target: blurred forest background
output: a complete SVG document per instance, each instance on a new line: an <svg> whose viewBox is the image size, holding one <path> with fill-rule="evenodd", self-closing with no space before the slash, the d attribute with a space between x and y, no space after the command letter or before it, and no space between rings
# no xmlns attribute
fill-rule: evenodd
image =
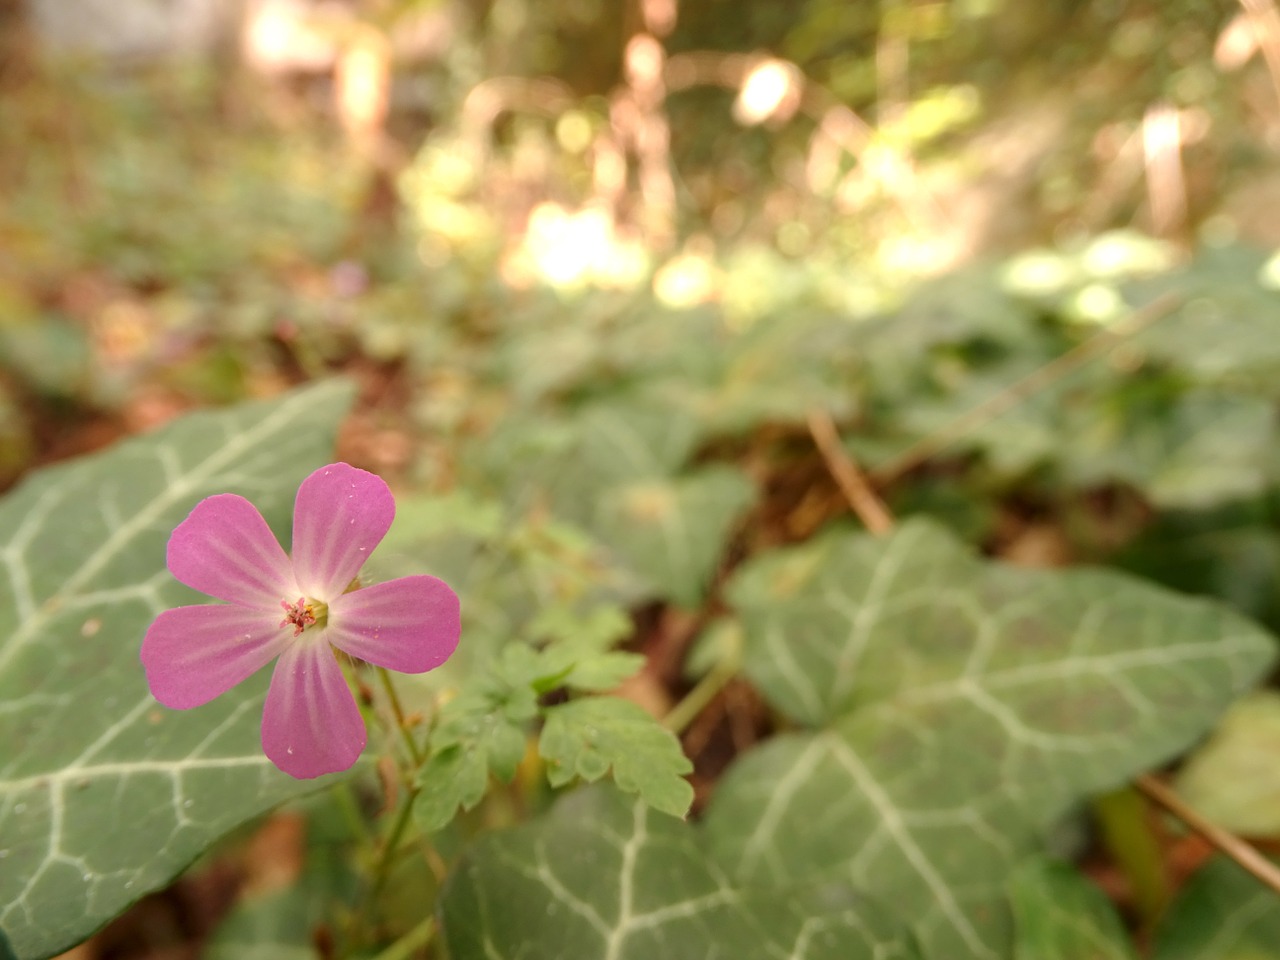
<svg viewBox="0 0 1280 960"><path fill-rule="evenodd" d="M1002 0L745 2L656 0L304 2L300 0L5 0L0 105L0 488L29 468L152 426L187 407L265 394L339 368L363 378L366 394L348 454L384 472L435 470L423 447L454 431L485 428L489 359L535 329L567 328L521 357L511 375L553 390L589 359L574 334L633 313L668 313L672 351L686 349L691 312L713 311L731 331L822 310L848 329L914 308L900 333L904 354L943 348L951 369L925 371L932 402L983 361L960 406L1013 371L957 348L977 339L1004 341L1022 315L1023 361L1036 361L1119 318L1124 280L1167 270L1206 249L1227 252L1212 269L1251 276L1280 241L1280 20L1270 0L1013 4ZM861 386L847 391L846 415L874 406ZM894 397L895 417L937 418ZM1047 451L1010 452L1024 465Z"/></svg>
<svg viewBox="0 0 1280 960"><path fill-rule="evenodd" d="M1280 320L1280 14L1273 0L559 0L0 0L0 491L32 468L107 445L198 407L226 404L341 372L361 386L338 456L383 474L398 488L499 498L517 519L548 509L622 551L657 599L634 642L655 664L628 693L660 715L687 689L680 660L714 600L718 567L766 546L804 539L848 506L814 445L831 422L897 514L931 513L994 555L1027 565L1108 562L1180 589L1220 596L1273 628L1280 626L1280 445L1276 445ZM685 738L700 798L734 752L760 736L768 721L743 684ZM654 482L592 512L625 467L605 441L618 422L638 439L638 475ZM671 514L681 518L680 567L642 532ZM689 464L732 463L742 470L685 485L679 474ZM1123 904L1125 883L1102 861L1095 876ZM1248 833L1280 836L1275 809ZM1231 805L1205 781L1200 805ZM1267 699L1268 731L1280 727L1280 704Z"/></svg>

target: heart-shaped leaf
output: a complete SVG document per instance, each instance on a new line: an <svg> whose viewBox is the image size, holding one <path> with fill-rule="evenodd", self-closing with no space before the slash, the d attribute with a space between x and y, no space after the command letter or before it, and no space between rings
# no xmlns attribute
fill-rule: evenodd
<svg viewBox="0 0 1280 960"><path fill-rule="evenodd" d="M1121 575L1097 571L1027 571L983 563L932 523L910 522L883 542L846 532L756 561L738 575L728 590L744 627L746 668L771 703L800 721L826 729L778 738L741 759L719 786L706 820L712 846L732 876L743 882L839 879L883 896L913 919L926 956L941 960L1007 957L1012 930L1002 891L1011 868L1038 848L1041 834L1085 795L1112 787L1185 749L1203 734L1230 701L1269 667L1275 642L1264 632L1218 605L1173 595Z"/></svg>
<svg viewBox="0 0 1280 960"><path fill-rule="evenodd" d="M168 711L151 698L137 654L149 621L164 608L196 599L164 569L167 536L202 497L232 491L252 498L278 532L287 532L294 493L301 480L331 454L336 425L350 401L349 387L329 384L222 412L197 414L104 453L36 473L0 502L0 527L7 539L0 551L0 923L23 960L57 954L84 938L130 903L170 880L214 840L248 818L314 787L277 771L262 754L258 735L266 673L206 706L189 712Z"/></svg>
<svg viewBox="0 0 1280 960"><path fill-rule="evenodd" d="M694 828L603 786L581 790L562 799L544 820L482 839L460 865L442 894L443 931L449 954L455 960L558 960L568 957L607 960L703 960L714 957L783 957L802 960L909 960L918 956L905 935L881 909L838 885L786 888L738 886L708 862Z"/></svg>

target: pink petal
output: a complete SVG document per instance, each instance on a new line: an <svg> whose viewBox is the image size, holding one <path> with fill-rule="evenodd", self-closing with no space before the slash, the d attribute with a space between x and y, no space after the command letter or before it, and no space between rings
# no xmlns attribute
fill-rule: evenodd
<svg viewBox="0 0 1280 960"><path fill-rule="evenodd" d="M329 642L355 657L380 666L406 673L421 673L439 666L454 652L460 636L460 602L454 591L438 578L420 575L401 578L343 594L330 602L328 624L324 635Z"/></svg>
<svg viewBox="0 0 1280 960"><path fill-rule="evenodd" d="M276 665L264 709L262 725L262 742L265 754L281 770L297 779L310 779L329 773L346 770L354 764L366 744L366 732L360 713L331 647L319 633L308 632L287 647Z"/></svg>
<svg viewBox="0 0 1280 960"><path fill-rule="evenodd" d="M320 468L303 481L297 494L294 518L292 553L295 572L304 595L328 602L340 595L357 575L362 565L390 527L395 511L394 498L384 481L378 476L343 463L337 463Z"/></svg>
<svg viewBox="0 0 1280 960"><path fill-rule="evenodd" d="M220 494L203 499L173 532L168 542L167 565L172 575L188 586L219 599L249 607L275 611L283 599L296 600L300 594L294 581L290 562L258 510L244 498L231 494Z"/></svg>
<svg viewBox="0 0 1280 960"><path fill-rule="evenodd" d="M153 696L164 705L176 709L187 709L202 705L230 689L267 664L287 646L291 631L279 628L277 619L260 611L232 605L195 605L175 608L162 612L149 627L142 644L140 655Z"/></svg>

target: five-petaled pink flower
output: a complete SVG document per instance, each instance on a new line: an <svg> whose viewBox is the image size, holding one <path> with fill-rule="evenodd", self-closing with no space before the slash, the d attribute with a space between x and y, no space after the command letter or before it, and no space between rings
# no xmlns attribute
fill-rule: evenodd
<svg viewBox="0 0 1280 960"><path fill-rule="evenodd" d="M349 769L366 745L366 728L332 648L381 667L417 674L438 667L454 652L461 631L458 596L441 580L428 576L411 576L350 590L361 567L389 529L395 510L394 497L380 477L339 462L317 470L300 485L295 505L291 559L285 554L256 507L240 496L225 493L202 500L169 537L167 568L182 583L227 603L172 608L158 615L142 641L141 656L152 695L169 708L186 709L202 705L230 689L270 662L277 659L263 713L262 743L266 756L284 772L301 779Z"/></svg>

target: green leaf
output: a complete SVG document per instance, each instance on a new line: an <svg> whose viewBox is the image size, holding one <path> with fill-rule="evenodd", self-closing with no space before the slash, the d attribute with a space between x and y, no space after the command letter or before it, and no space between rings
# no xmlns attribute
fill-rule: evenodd
<svg viewBox="0 0 1280 960"><path fill-rule="evenodd" d="M590 788L561 799L544 820L480 840L457 868L442 897L443 938L453 960L559 960L570 957L616 960L705 960L712 957L787 957L796 960L906 960L918 956L900 930L879 909L839 885L753 888L734 884L707 861L693 826L653 814L644 802L628 801L612 789Z"/></svg>
<svg viewBox="0 0 1280 960"><path fill-rule="evenodd" d="M882 896L913 919L926 956L940 960L1005 957L1010 947L1010 919L1001 894L1010 869L1040 846L1040 838L1073 805L1176 755L1202 736L1226 704L1263 674L1274 659L1274 640L1222 606L1169 594L1118 574L1096 571L1028 571L983 563L935 525L913 520L882 542L844 532L758 560L742 570L728 589L744 628L746 669L770 702L802 723L824 726L822 731L780 737L742 757L719 785L705 821L714 849L733 876L745 882L835 877Z"/></svg>
<svg viewBox="0 0 1280 960"><path fill-rule="evenodd" d="M1257 495L1269 488L1276 474L1276 427L1272 400L1209 388L1177 393L1154 403L1140 395L1143 388L1126 385L1075 429L1058 431L1058 453L1069 481L1080 487L1121 480L1143 491L1156 505L1168 508L1210 508L1230 499ZM1060 442L1063 432L1072 438L1067 444Z"/></svg>
<svg viewBox="0 0 1280 960"><path fill-rule="evenodd" d="M232 491L251 497L277 531L286 531L299 481L331 455L334 432L352 394L346 385L326 384L270 401L184 418L156 434L121 444L112 450L34 474L0 502L0 529L10 532L0 555L0 900L0 921L22 959L55 955L81 940L133 901L168 882L214 840L233 827L290 797L316 788L277 771L261 753L259 727L267 672L206 706L186 712L169 711L151 699L137 655L142 635L158 611L196 598L165 570L165 545L170 532L202 497Z"/></svg>
<svg viewBox="0 0 1280 960"><path fill-rule="evenodd" d="M653 584L661 596L668 597L686 607L697 607L702 601L732 525L754 498L754 486L741 472L725 467L710 467L675 480L655 479L638 481L608 490L600 504L596 528L601 538L613 547L633 569Z"/></svg>
<svg viewBox="0 0 1280 960"><path fill-rule="evenodd" d="M1211 511L1170 511L1162 514L1112 562L1128 570L1183 592L1215 596L1277 631L1280 627L1280 499L1274 496L1226 505Z"/></svg>
<svg viewBox="0 0 1280 960"><path fill-rule="evenodd" d="M1280 897L1230 860L1218 858L1211 861L1190 879L1158 928L1154 939L1153 960L1274 960L1280 939Z"/></svg>
<svg viewBox="0 0 1280 960"><path fill-rule="evenodd" d="M451 821L459 808L473 809L485 796L491 773L504 781L511 781L526 750L526 727L537 714L536 696L527 677L508 678L501 669L478 678L441 708L438 725L431 739L432 754L418 779L422 790L413 810L421 830L434 832ZM506 653L520 652L520 647L511 647Z"/></svg>
<svg viewBox="0 0 1280 960"><path fill-rule="evenodd" d="M688 473L681 472L694 447L697 425L669 402L633 400L629 404L600 402L563 421L530 415L509 420L480 446L478 468L505 489L507 502L520 505L549 503L557 518L579 525L610 550L613 559L640 579L650 592L694 608L702 601L732 525L754 498L754 486L740 470L717 465Z"/></svg>
<svg viewBox="0 0 1280 960"><path fill-rule="evenodd" d="M1136 955L1115 909L1103 893L1068 865L1037 859L1024 864L1009 878L1008 889L1014 916L1015 935L1014 960L1135 960Z"/></svg>
<svg viewBox="0 0 1280 960"><path fill-rule="evenodd" d="M641 670L647 660L643 654L621 651L614 651L584 657L578 660L564 678L564 685L570 689L583 692L606 692L614 689Z"/></svg>
<svg viewBox="0 0 1280 960"><path fill-rule="evenodd" d="M1186 268L1149 280L1135 289L1135 302L1144 302L1171 288L1183 297L1182 303L1167 317L1132 339L1134 347L1206 383L1233 382L1271 383L1280 367L1280 300L1273 277L1269 285L1263 285L1265 251L1238 246L1218 249L1203 248Z"/></svg>
<svg viewBox="0 0 1280 960"><path fill-rule="evenodd" d="M648 805L677 817L684 817L693 801L693 789L683 777L692 770L692 765L683 754L678 739L634 703L614 697L588 697L545 709L545 723L538 747L548 766L548 777L553 786L562 786L577 777L591 783L612 770L614 781L622 790L638 794Z"/></svg>
<svg viewBox="0 0 1280 960"><path fill-rule="evenodd" d="M1256 836L1280 835L1280 724L1280 694L1272 689L1254 692L1230 707L1211 739L1196 750L1180 770L1175 783L1177 791L1192 808L1218 825L1233 832Z"/></svg>
<svg viewBox="0 0 1280 960"><path fill-rule="evenodd" d="M1205 727L1233 694L1246 688L1275 657L1275 641L1219 604L1184 598L1124 575L1098 570L1039 571L980 562L967 547L933 523L913 519L883 541L841 530L800 547L767 555L741 568L726 590L743 623L746 673L774 705L803 724L821 725L861 707L929 712L953 702L996 720L1018 716L1063 733L1107 732L1159 726L1171 743ZM1123 752L1130 744L1106 735L1095 744L1107 753ZM1135 691L1125 685L1130 680L1143 684ZM1198 715L1187 708L1202 702Z"/></svg>

